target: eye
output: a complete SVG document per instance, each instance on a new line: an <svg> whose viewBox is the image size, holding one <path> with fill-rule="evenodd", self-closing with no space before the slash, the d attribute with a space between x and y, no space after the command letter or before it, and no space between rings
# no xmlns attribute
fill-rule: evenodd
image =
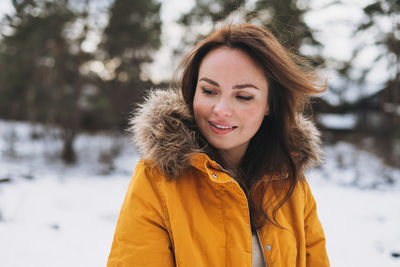
<svg viewBox="0 0 400 267"><path fill-rule="evenodd" d="M213 91L205 88L202 88L202 92L207 95L214 95L217 93Z"/></svg>
<svg viewBox="0 0 400 267"><path fill-rule="evenodd" d="M237 95L239 96L235 96L239 99L245 101L249 101L253 99L253 96L243 96Z"/></svg>

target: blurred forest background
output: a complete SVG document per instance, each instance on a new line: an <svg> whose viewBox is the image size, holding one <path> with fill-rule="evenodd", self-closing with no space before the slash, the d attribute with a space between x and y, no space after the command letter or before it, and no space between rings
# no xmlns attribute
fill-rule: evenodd
<svg viewBox="0 0 400 267"><path fill-rule="evenodd" d="M27 121L34 125L56 126L61 130L56 133L63 143L59 156L67 163L74 163L78 159L74 147L74 141L80 132L116 131L121 132L125 129L128 117L135 103L141 100L145 92L152 87L168 87L175 69L183 55L195 42L215 28L226 22L248 22L265 26L272 30L285 46L308 59L328 77L328 95L313 101L314 113L328 143L345 140L376 154L389 165L400 166L400 0L379 0L362 2L359 6L362 15L356 25L350 25L352 47L345 48L352 55L348 58L324 57L321 52L326 44L317 36L321 33L306 22L305 18L309 12L316 12L312 7L312 1L302 0L200 0L191 2L190 7L178 15L173 24L180 37L172 46L162 34L168 23L162 20L161 11L166 1L142 0L10 0L11 9L0 18L0 119L7 120ZM170 63L168 67L169 77L160 79L153 69L156 55L167 57ZM322 10L345 5L345 0L324 1L318 8ZM380 67L380 81L372 84L369 78L377 73L376 66ZM31 139L42 138L32 127ZM169 53L159 54L169 44ZM370 63L362 65L362 58L368 58ZM352 98L346 96L350 89L354 93ZM346 20L335 22L346 25ZM12 136L2 137L12 140Z"/></svg>
<svg viewBox="0 0 400 267"><path fill-rule="evenodd" d="M138 0L0 0L0 237L0 266L14 267L25 266L104 266L109 253L119 212L135 165L140 158L125 131L131 111L150 88L170 86L181 59L197 41L222 24L248 22L269 28L288 49L308 59L328 85L328 90L319 98L312 99L313 113L319 128L323 131L325 162L306 175L318 204L318 211L326 236L328 253L332 266L400 266L400 211L394 203L400 202L400 0Z"/></svg>

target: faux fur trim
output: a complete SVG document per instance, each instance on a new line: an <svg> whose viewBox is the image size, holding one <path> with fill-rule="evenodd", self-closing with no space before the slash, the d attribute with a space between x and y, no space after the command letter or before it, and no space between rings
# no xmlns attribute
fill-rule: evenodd
<svg viewBox="0 0 400 267"><path fill-rule="evenodd" d="M195 132L192 125L192 117L188 108L183 99L176 90L171 89L167 90L154 90L149 93L145 99L144 103L139 105L138 109L134 113L129 123L129 131L132 133L133 141L144 158L151 160L168 178L179 177L182 172L190 166L192 154L200 151L195 140Z"/></svg>
<svg viewBox="0 0 400 267"><path fill-rule="evenodd" d="M196 141L196 128L189 110L182 97L177 90L172 89L164 90L159 89L150 91L145 99L144 103L139 105L129 122L129 130L132 134L132 138L143 158L148 159L157 167L170 178L178 177L187 169L191 167L191 158L194 153L201 152L200 148ZM320 148L320 135L313 122L309 119L299 116L297 123L297 127L293 128L290 138L290 150L295 156L296 163L299 169L303 171L320 163L322 152Z"/></svg>
<svg viewBox="0 0 400 267"><path fill-rule="evenodd" d="M290 150L294 155L294 159L297 166L301 172L303 172L318 165L322 163L323 156L323 152L321 148L321 144L320 133L317 129L314 123L310 119L300 115L297 119L297 123L296 127L292 129L289 142L290 146Z"/></svg>

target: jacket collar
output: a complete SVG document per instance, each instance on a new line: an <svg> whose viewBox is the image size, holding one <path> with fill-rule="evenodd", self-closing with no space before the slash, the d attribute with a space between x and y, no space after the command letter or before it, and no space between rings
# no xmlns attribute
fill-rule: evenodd
<svg viewBox="0 0 400 267"><path fill-rule="evenodd" d="M164 90L159 89L150 91L143 103L139 105L129 122L129 131L132 135L132 138L143 158L151 160L166 176L171 178L178 177L185 171L192 166L207 172L208 167L217 168L221 169L216 163L208 158L203 152L196 140L196 134L197 128L195 125L189 110L183 98L177 90L172 89ZM303 116L299 116L296 127L292 129L289 142L291 151L295 156L295 160L299 170L303 172L321 162L320 135L313 122Z"/></svg>

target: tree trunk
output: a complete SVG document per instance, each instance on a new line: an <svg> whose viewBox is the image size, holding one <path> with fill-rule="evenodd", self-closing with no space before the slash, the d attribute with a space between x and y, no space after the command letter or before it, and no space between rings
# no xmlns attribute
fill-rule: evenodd
<svg viewBox="0 0 400 267"><path fill-rule="evenodd" d="M72 164L76 162L76 154L74 148L74 140L76 135L74 130L70 129L66 129L64 130L63 139L63 146L62 155L61 155L64 162L68 164Z"/></svg>

